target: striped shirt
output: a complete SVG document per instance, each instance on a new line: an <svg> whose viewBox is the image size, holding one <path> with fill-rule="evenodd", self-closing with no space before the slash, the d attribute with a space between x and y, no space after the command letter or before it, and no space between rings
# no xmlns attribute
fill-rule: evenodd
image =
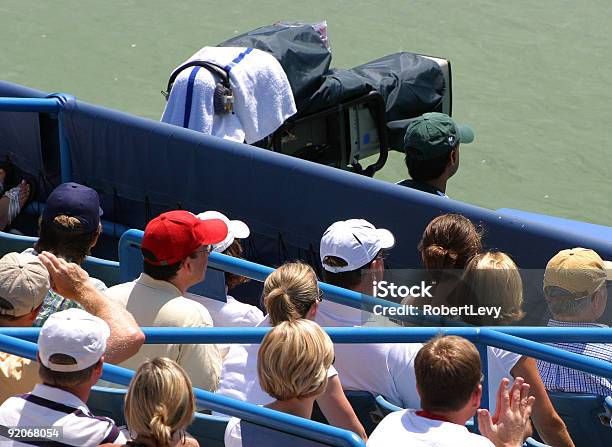
<svg viewBox="0 0 612 447"><path fill-rule="evenodd" d="M583 393L607 396L612 394L612 380L583 372L566 367L538 360L537 365L539 373L547 390L566 392ZM612 344L590 343L552 343L548 345L561 349L612 363ZM583 327L604 328L609 327L603 324L589 323L567 322L551 319L548 323L548 327Z"/></svg>
<svg viewBox="0 0 612 447"><path fill-rule="evenodd" d="M9 398L5 403L0 406L0 447L17 447L37 445L43 445L47 447L64 447L68 446L91 447L106 443L114 443L123 444L128 441L110 418L93 416L87 406L77 397L69 392L42 384L38 384L31 393ZM15 427L62 427L62 438L45 441L9 440L8 435L8 430Z"/></svg>

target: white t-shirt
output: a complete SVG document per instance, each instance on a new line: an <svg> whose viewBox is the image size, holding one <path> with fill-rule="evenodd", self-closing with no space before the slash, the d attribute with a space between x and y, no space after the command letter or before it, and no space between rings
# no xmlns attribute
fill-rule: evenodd
<svg viewBox="0 0 612 447"><path fill-rule="evenodd" d="M406 410L391 413L383 419L372 433L367 443L367 447L391 447L395 446L426 447L493 447L494 445L489 439L469 432L466 427L458 424L417 416L415 410Z"/></svg>
<svg viewBox="0 0 612 447"><path fill-rule="evenodd" d="M488 381L489 409L494 412L496 405L497 391L500 383L503 378L508 378L512 382L514 380L510 372L511 370L521 357L521 355L495 347L487 347L488 361Z"/></svg>
<svg viewBox="0 0 612 447"><path fill-rule="evenodd" d="M203 305L209 312L215 327L254 327L263 320L264 316L262 311L258 308L249 304L243 303L228 295L226 302L221 301L199 295L189 293L185 293L185 297L195 301ZM216 344L223 359L227 356L231 345L227 344Z"/></svg>
<svg viewBox="0 0 612 447"><path fill-rule="evenodd" d="M215 393L243 401L258 405L266 405L276 400L261 389L257 372L257 359L259 344L232 344L224 360L219 387ZM270 327L268 315L256 326L261 327ZM328 369L328 378L332 377L338 374L333 365Z"/></svg>
<svg viewBox="0 0 612 447"><path fill-rule="evenodd" d="M254 327L264 319L264 315L262 311L255 306L243 303L228 295L226 302L190 293L185 293L185 297L200 303L207 309L211 316L215 327Z"/></svg>
<svg viewBox="0 0 612 447"><path fill-rule="evenodd" d="M416 390L416 379L414 371L414 359L422 345L421 343L344 344L334 344L335 358L334 365L338 372L344 389L368 391L375 395L381 395L394 404L406 408L420 408L420 400ZM362 321L369 319L369 314L364 313L360 310L328 301L323 301L319 305L315 320L321 327L357 327L362 326Z"/></svg>
<svg viewBox="0 0 612 447"><path fill-rule="evenodd" d="M224 437L224 441L225 447L242 447L241 427L240 424L241 418L232 417L227 424Z"/></svg>

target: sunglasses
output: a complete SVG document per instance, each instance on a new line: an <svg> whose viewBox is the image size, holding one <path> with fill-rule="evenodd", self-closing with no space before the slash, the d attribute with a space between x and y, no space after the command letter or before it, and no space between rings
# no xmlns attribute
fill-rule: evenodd
<svg viewBox="0 0 612 447"><path fill-rule="evenodd" d="M323 300L323 295L324 295L323 291L319 289L318 292L317 302L322 302Z"/></svg>
<svg viewBox="0 0 612 447"><path fill-rule="evenodd" d="M213 246L211 245L207 245L200 249L195 251L194 253L206 253L210 254L213 250Z"/></svg>

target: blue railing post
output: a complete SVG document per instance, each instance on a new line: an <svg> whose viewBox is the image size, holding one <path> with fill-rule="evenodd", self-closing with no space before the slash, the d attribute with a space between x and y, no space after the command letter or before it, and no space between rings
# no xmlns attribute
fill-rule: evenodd
<svg viewBox="0 0 612 447"><path fill-rule="evenodd" d="M475 344L479 352L481 361L481 367L484 380L482 384L482 395L481 399L480 408L489 408L489 391L490 383L489 385L488 364L488 345L478 342L475 343ZM474 427L476 433L480 433L478 423L477 414L474 417Z"/></svg>
<svg viewBox="0 0 612 447"><path fill-rule="evenodd" d="M64 123L64 115L63 111L60 111L58 118L59 139L60 147L60 160L61 182L66 183L72 181L72 165L68 139L66 133Z"/></svg>
<svg viewBox="0 0 612 447"><path fill-rule="evenodd" d="M59 142L60 144L60 160L61 182L64 183L72 181L72 166L69 142L67 135L65 126L64 105L69 102L77 100L74 96L63 93L52 93L47 97L57 99L59 104L58 117Z"/></svg>

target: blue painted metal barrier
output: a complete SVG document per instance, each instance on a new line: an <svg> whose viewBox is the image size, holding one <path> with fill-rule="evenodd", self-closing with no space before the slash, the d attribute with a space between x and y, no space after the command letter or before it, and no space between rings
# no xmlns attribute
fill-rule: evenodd
<svg viewBox="0 0 612 447"><path fill-rule="evenodd" d="M324 328L335 343L406 343L423 342L439 334L462 336L477 344L497 347L521 354L608 378L612 378L612 364L601 360L577 354L497 331L493 328L451 328L447 327L431 328ZM259 343L271 328L241 328L143 328L147 344L190 343ZM4 334L33 340L37 338L39 328L0 328L0 334ZM548 341L567 341L567 334L571 333L572 328L534 328L531 336L537 336L539 332L543 334L554 329L558 329L556 337L548 336ZM599 337L607 333L607 341L612 343L612 329L600 329ZM487 365L487 349L480 348L483 365ZM488 382L486 379L483 385L483 396L488 396ZM508 333L511 328L505 328Z"/></svg>
<svg viewBox="0 0 612 447"><path fill-rule="evenodd" d="M319 423L313 421L222 396L195 388L194 393L198 404L211 410L237 417L248 421L274 429L292 433L305 438L331 445L345 447L365 447L364 441L355 434L349 431ZM32 359L36 359L38 349L36 344L15 338L0 334L0 351L18 355ZM133 371L113 365L104 364L102 379L127 386L134 375Z"/></svg>

